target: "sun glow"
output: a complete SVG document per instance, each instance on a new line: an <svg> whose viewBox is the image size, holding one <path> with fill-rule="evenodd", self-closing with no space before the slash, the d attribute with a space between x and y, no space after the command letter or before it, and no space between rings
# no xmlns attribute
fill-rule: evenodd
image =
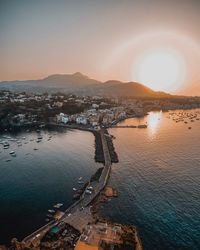
<svg viewBox="0 0 200 250"><path fill-rule="evenodd" d="M147 86L155 90L160 91L167 91L171 92L175 91L181 87L184 83L186 76L186 69L184 59L175 51L167 49L155 49L150 51L147 51L140 56L135 62L133 66L133 78L137 81L143 83Z"/></svg>
<svg viewBox="0 0 200 250"><path fill-rule="evenodd" d="M152 30L128 37L117 42L117 43L108 54L101 67L101 75L104 81L111 79L117 79L125 82L132 81L138 81L151 88L158 91L163 91L175 94L175 93L180 94L192 95L196 94L193 90L190 85L195 82L199 73L200 55L200 45L192 38L186 34L173 30L159 31L161 30Z"/></svg>

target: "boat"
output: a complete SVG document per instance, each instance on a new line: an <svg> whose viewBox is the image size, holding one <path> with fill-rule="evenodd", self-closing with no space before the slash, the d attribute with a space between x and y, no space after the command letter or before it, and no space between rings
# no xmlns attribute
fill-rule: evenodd
<svg viewBox="0 0 200 250"><path fill-rule="evenodd" d="M58 209L62 206L64 205L62 203L58 203L54 205L55 206L53 207Z"/></svg>
<svg viewBox="0 0 200 250"><path fill-rule="evenodd" d="M4 161L9 162L11 161L11 159L7 159Z"/></svg>
<svg viewBox="0 0 200 250"><path fill-rule="evenodd" d="M15 154L15 151L10 151L10 154L13 155Z"/></svg>
<svg viewBox="0 0 200 250"><path fill-rule="evenodd" d="M83 178L84 177L79 177L78 181L79 180L80 182Z"/></svg>
<svg viewBox="0 0 200 250"><path fill-rule="evenodd" d="M49 209L48 212L51 213L55 213L55 210L53 210Z"/></svg>
<svg viewBox="0 0 200 250"><path fill-rule="evenodd" d="M9 148L10 144L8 142L4 142L3 145L4 149L5 149Z"/></svg>
<svg viewBox="0 0 200 250"><path fill-rule="evenodd" d="M53 216L52 214L47 214L46 216L50 218L54 217Z"/></svg>
<svg viewBox="0 0 200 250"><path fill-rule="evenodd" d="M75 188L73 188L73 191L77 191L77 189Z"/></svg>
<svg viewBox="0 0 200 250"><path fill-rule="evenodd" d="M57 203L58 206L63 206L63 203Z"/></svg>
<svg viewBox="0 0 200 250"><path fill-rule="evenodd" d="M86 189L85 193L91 195L93 193L91 191Z"/></svg>
<svg viewBox="0 0 200 250"><path fill-rule="evenodd" d="M78 181L78 184L84 184L84 181Z"/></svg>
<svg viewBox="0 0 200 250"><path fill-rule="evenodd" d="M35 151L39 149L38 148L34 148Z"/></svg>

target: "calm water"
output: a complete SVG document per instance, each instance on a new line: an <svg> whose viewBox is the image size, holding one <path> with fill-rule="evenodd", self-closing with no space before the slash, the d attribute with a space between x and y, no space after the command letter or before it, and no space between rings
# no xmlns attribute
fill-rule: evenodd
<svg viewBox="0 0 200 250"><path fill-rule="evenodd" d="M152 113L144 119L129 119L121 124L143 124L146 122L149 124L148 129L111 129L110 133L116 137L115 144L116 151L118 152L120 162L113 167L110 183L119 191L119 198L111 201L104 206L101 213L115 221L126 223L134 224L138 227L143 243L145 249L200 249L200 121L190 122L186 124L183 122L177 123L167 118L169 114L157 113ZM192 130L188 130L188 126L192 126Z"/></svg>
<svg viewBox="0 0 200 250"><path fill-rule="evenodd" d="M177 123L167 118L169 113L156 112L143 119L130 119L123 122L123 124L141 124L148 123L148 129L118 129L110 129L110 133L116 137L114 143L120 162L113 165L110 183L119 191L119 197L108 202L100 211L103 215L117 222L132 224L137 226L145 249L195 249L200 249L200 136L200 121L186 124L182 122ZM0 242L6 242L15 235L20 239L44 223L46 212L54 203L63 202L66 207L72 203L73 187L77 187L77 179L82 175L86 181L95 170L101 165L94 163L94 139L92 134L80 131L67 131L62 133L48 132L43 132L43 142L36 143L37 134L33 132L15 135L19 138L26 137L22 147L17 147L16 142L11 142L10 150L3 150L0 144L0 228ZM15 150L18 155L14 158L8 155L11 150ZM52 140L48 141L49 134L53 135ZM12 162L5 162L7 158L12 158ZM188 126L192 126L192 130L188 130ZM35 147L40 149L34 152ZM28 144L24 144L27 140Z"/></svg>
<svg viewBox="0 0 200 250"><path fill-rule="evenodd" d="M4 150L2 145L0 145L0 236L0 243L8 242L12 237L17 236L20 240L25 236L45 223L46 214L48 209L52 209L53 205L59 202L64 203L67 208L73 201L72 197L73 193L72 188L77 186L77 180L81 175L84 180L89 180L90 176L98 169L99 165L94 162L94 136L90 133L75 130L71 131L69 130L63 133L57 132L42 132L43 138L42 142L36 143L37 133L32 132L28 133L18 134L12 137L20 140L24 144L19 148L16 142L9 142L11 146L9 149ZM15 157L10 156L9 152L15 149L17 156ZM49 135L52 135L52 139L48 141ZM12 159L12 162L6 162L7 159ZM25 136L25 141L21 138ZM35 152L34 148L39 148Z"/></svg>

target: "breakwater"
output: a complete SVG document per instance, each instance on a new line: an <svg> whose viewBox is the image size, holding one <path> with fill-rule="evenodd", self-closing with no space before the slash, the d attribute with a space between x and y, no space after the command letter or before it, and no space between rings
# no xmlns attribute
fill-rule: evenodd
<svg viewBox="0 0 200 250"><path fill-rule="evenodd" d="M105 160L103 150L101 136L99 132L95 131L93 131L93 133L95 137L95 154L94 158L96 162L102 163L105 164Z"/></svg>
<svg viewBox="0 0 200 250"><path fill-rule="evenodd" d="M119 161L118 156L115 150L113 142L113 137L109 134L107 130L105 130L106 139L110 155L111 159L111 162L114 163L118 163Z"/></svg>
<svg viewBox="0 0 200 250"><path fill-rule="evenodd" d="M96 162L103 163L105 164L105 162L103 150L101 136L99 132L97 131L93 131L93 133L95 137L95 157L94 157ZM113 143L113 139L111 135L109 134L107 130L104 130L105 136L107 143L111 159L111 163L117 163L119 161L118 156L115 150Z"/></svg>

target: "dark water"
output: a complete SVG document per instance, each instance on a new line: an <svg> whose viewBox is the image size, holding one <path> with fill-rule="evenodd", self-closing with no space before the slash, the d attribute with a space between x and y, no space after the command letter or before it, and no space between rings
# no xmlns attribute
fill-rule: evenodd
<svg viewBox="0 0 200 250"><path fill-rule="evenodd" d="M0 236L0 243L7 243L14 236L21 240L25 236L45 223L46 214L48 209L52 208L53 205L60 202L65 204L65 208L73 202L72 198L73 194L72 188L77 186L77 180L81 175L84 180L89 180L90 176L96 171L99 165L94 162L94 138L91 133L74 130L61 133L49 132L42 132L43 138L42 142L36 143L37 135L35 132L19 134L11 137L17 138L24 144L19 148L16 142L9 141L11 147L5 150L1 144L0 147ZM17 156L15 157L10 156L9 152L15 149ZM52 135L52 139L48 141L49 135ZM12 159L12 162L6 162L7 159ZM37 148L40 150L34 151L33 148ZM7 140L1 136L1 139ZM25 135L26 139L22 140ZM29 140L34 139L34 141ZM23 143L28 142L28 144Z"/></svg>
<svg viewBox="0 0 200 250"><path fill-rule="evenodd" d="M117 137L114 142L117 153L118 152L120 162L113 167L110 183L119 191L119 195L118 199L112 200L103 207L101 213L115 221L123 223L133 224L137 226L145 249L200 249L200 121L196 121L192 123L188 119L188 124L181 122L177 123L167 118L169 114L155 113L151 113L147 118L139 120L135 119L127 120L121 124L142 124L146 122L149 124L148 129L119 129L110 129L110 133ZM193 126L190 131L187 126Z"/></svg>
<svg viewBox="0 0 200 250"><path fill-rule="evenodd" d="M110 201L101 209L101 213L115 221L122 223L132 224L137 226L145 249L189 249L200 249L200 121L186 124L182 122L177 123L167 118L169 114L157 113L151 113L147 118L139 120L135 119L126 120L123 124L135 124L148 122L148 129L109 129L116 138L114 143L120 162L113 165L110 183L119 191L119 197ZM79 131L67 131L63 133L45 131L42 142L36 143L37 134L33 132L15 135L19 138L26 137L22 147L17 147L16 142L10 142L11 148L5 151L0 144L0 242L5 243L15 236L21 239L44 223L46 212L54 204L58 202L64 203L66 207L72 203L73 187L77 187L77 179L82 175L86 181L101 165L94 163L94 138L91 133ZM8 155L11 150L15 150L17 154L16 159ZM7 158L12 158L12 162L5 162ZM53 136L48 142L49 134ZM190 131L187 126L193 126ZM34 151L35 146L40 150ZM33 137L34 141L30 141ZM27 140L28 144L24 144Z"/></svg>

